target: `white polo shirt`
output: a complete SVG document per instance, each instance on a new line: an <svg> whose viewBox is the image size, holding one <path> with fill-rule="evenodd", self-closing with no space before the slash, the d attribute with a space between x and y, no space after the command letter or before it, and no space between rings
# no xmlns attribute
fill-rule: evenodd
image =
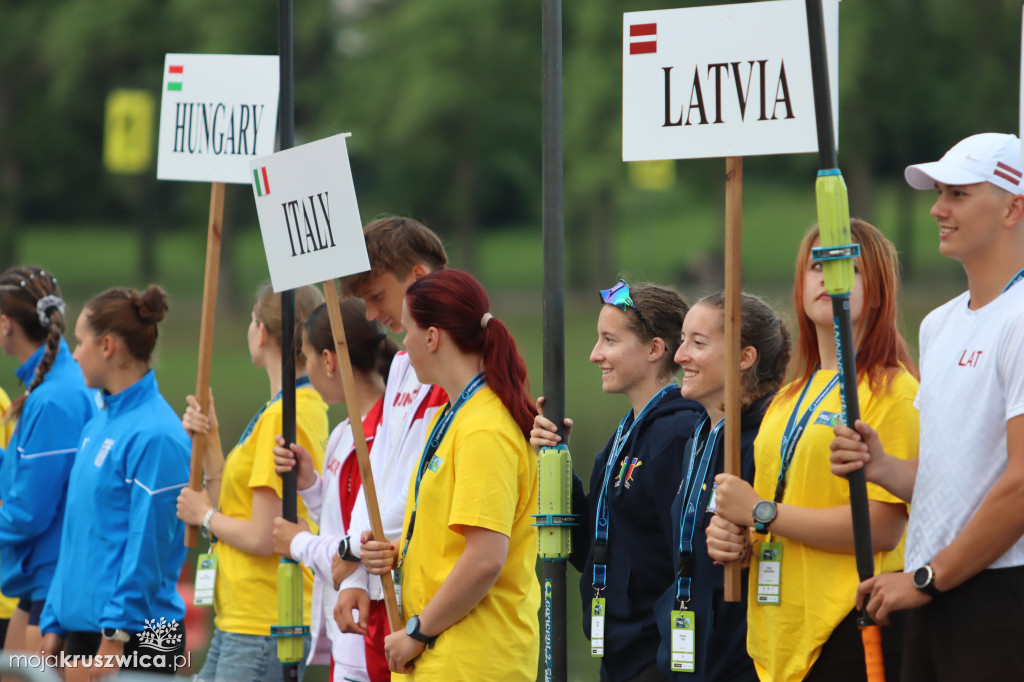
<svg viewBox="0 0 1024 682"><path fill-rule="evenodd" d="M931 312L921 324L920 338L922 378L916 404L920 412L920 459L912 500L906 544L905 571L912 571L930 561L962 532L983 500L1007 468L1007 421L1024 413L1024 282L1019 282L980 310L968 309L969 291ZM1024 565L1024 537L1020 539L989 567L998 568Z"/></svg>

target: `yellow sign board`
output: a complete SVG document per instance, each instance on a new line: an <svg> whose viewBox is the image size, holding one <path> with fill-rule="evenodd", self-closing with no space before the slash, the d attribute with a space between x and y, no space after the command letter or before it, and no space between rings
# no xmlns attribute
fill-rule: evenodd
<svg viewBox="0 0 1024 682"><path fill-rule="evenodd" d="M153 136L155 105L153 94L145 90L115 89L107 97L103 157L105 168L111 173L130 174L144 173L151 166L153 153Z"/></svg>

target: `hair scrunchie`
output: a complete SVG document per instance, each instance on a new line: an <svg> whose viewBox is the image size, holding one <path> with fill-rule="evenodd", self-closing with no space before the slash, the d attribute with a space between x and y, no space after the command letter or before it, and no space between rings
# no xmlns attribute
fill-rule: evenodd
<svg viewBox="0 0 1024 682"><path fill-rule="evenodd" d="M63 299L55 295L49 295L39 298L36 305L36 310L39 321L43 328L49 328L51 324L51 320L49 316L50 310L56 309L63 315L65 311L65 303Z"/></svg>

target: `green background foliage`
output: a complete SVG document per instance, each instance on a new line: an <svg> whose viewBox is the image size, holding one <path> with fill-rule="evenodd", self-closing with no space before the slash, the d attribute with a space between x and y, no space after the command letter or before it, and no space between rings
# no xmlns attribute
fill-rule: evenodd
<svg viewBox="0 0 1024 682"><path fill-rule="evenodd" d="M528 362L534 394L541 388L540 2L509 0L303 0L294 4L297 143L347 131L363 220L391 212L420 218L443 236L455 265L473 271L491 291L493 312L509 323ZM108 286L161 282L171 294L171 312L162 327L156 369L164 393L177 409L194 387L209 190L204 184L157 182L153 171L141 176L110 176L101 164L105 96L115 87L143 88L158 96L165 52L277 53L277 3L272 0L52 0L6 0L0 8L0 261L5 265L30 261L58 273L73 316L85 300ZM1007 0L891 0L882 4L848 0L840 5L840 163L850 187L852 212L879 225L899 246L908 284L902 298L911 343L922 315L964 286L958 267L938 257L928 194L910 192L900 179L905 163L934 159L957 140L976 131L1017 129L1020 3ZM565 217L567 247L566 408L576 422L572 446L576 471L587 480L592 458L627 407L624 399L597 391L599 374L588 362L598 307L596 291L621 276L676 285L690 301L722 285L723 160L677 162L675 184L666 191L644 191L631 185L621 158L621 13L708 3L592 0L564 3ZM268 390L263 372L251 366L243 338L253 295L267 270L249 187L228 187L213 379L224 436L240 432ZM795 250L802 233L814 220L814 155L746 159L744 195L744 283L786 312ZM596 679L596 667L581 638L574 572L570 571L570 679ZM0 385L17 395L12 358L0 358ZM345 413L336 405L332 425Z"/></svg>

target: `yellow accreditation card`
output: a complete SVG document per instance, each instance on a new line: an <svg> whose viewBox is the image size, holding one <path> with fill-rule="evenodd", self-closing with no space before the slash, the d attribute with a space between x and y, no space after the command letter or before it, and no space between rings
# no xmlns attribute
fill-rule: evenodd
<svg viewBox="0 0 1024 682"><path fill-rule="evenodd" d="M604 647L605 605L605 598L593 598L591 609L591 657L603 657L604 653Z"/></svg>
<svg viewBox="0 0 1024 682"><path fill-rule="evenodd" d="M214 601L214 594L217 566L217 556L212 553L205 553L198 556L194 590L194 606L205 606L212 605Z"/></svg>
<svg viewBox="0 0 1024 682"><path fill-rule="evenodd" d="M670 669L674 672L695 672L695 617L693 612L689 611L674 610L670 612L671 648Z"/></svg>
<svg viewBox="0 0 1024 682"><path fill-rule="evenodd" d="M758 546L756 557L758 562L756 603L760 605L778 605L780 601L781 573L782 544L775 542L761 542Z"/></svg>

